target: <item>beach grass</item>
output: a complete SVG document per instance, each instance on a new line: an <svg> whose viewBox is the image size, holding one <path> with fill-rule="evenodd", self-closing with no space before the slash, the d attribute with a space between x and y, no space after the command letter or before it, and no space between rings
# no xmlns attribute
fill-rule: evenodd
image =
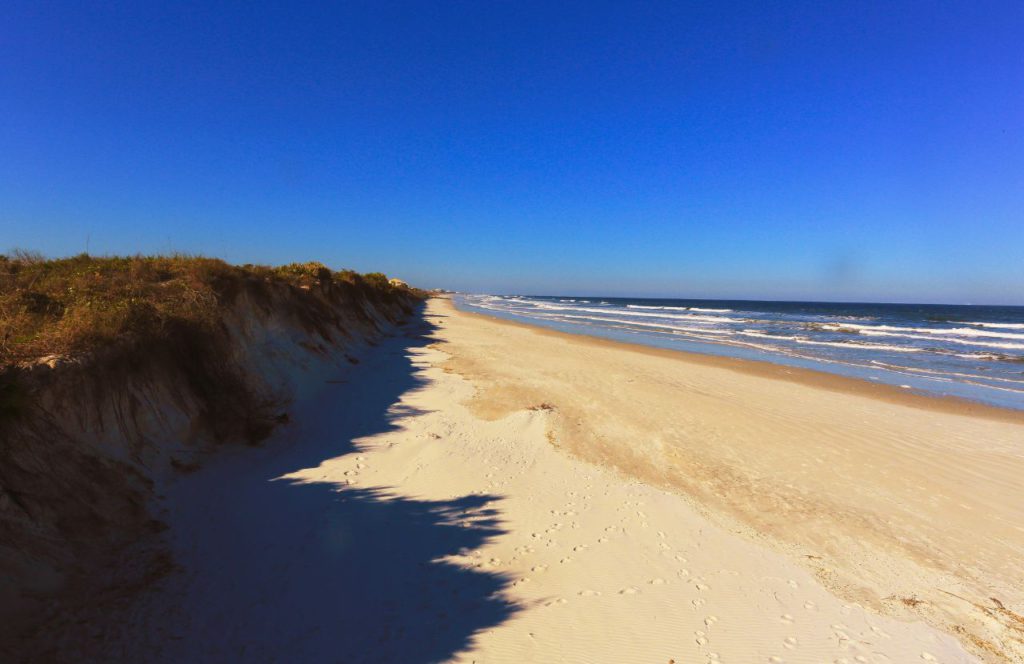
<svg viewBox="0 0 1024 664"><path fill-rule="evenodd" d="M359 274L350 270L334 271L317 262L295 263L279 266L248 265L236 266L219 259L184 254L95 257L87 254L50 260L32 252L18 251L0 256L0 367L55 356L72 356L131 341L151 341L166 335L170 329L187 325L205 329L220 323L222 307L230 305L242 291L258 296L276 286L292 290L301 299L304 291L336 287L368 297L388 297L397 289L383 273Z"/></svg>

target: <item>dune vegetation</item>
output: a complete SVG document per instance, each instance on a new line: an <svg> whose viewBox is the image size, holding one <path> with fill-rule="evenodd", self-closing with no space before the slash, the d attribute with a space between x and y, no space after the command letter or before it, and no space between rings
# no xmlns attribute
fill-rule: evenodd
<svg viewBox="0 0 1024 664"><path fill-rule="evenodd" d="M216 325L222 308L243 292L264 297L272 287L288 287L299 302L312 303L312 295L302 296L314 287L331 288L372 297L388 296L396 289L381 272L362 275L350 270L333 271L319 262L296 263L275 267L256 265L233 266L219 259L185 255L113 257L78 256L49 260L32 253L20 251L0 256L0 366L50 357L79 355L116 344L158 340L184 325L205 328Z"/></svg>

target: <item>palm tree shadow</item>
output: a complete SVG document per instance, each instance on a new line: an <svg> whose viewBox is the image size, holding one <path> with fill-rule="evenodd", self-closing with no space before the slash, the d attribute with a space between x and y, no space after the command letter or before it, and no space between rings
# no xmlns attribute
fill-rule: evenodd
<svg viewBox="0 0 1024 664"><path fill-rule="evenodd" d="M182 570L133 610L121 629L137 632L114 640L137 644L116 653L133 655L137 661L198 662L228 661L371 662L412 664L445 661L471 646L475 636L508 620L519 608L502 594L512 580L505 574L455 562L452 558L467 554L506 532L498 508L501 496L476 494L436 501L408 498L387 487L349 486L336 482L336 475L310 480L310 470L357 450L357 439L398 431L398 419L418 414L400 401L400 396L423 385L423 379L412 359L412 351L432 342L430 325L421 319L376 346L349 375L344 387L326 386L322 395L302 406L295 419L303 427L293 441L254 451L245 450L182 479L175 488L175 509L169 520L176 538L174 556Z"/></svg>

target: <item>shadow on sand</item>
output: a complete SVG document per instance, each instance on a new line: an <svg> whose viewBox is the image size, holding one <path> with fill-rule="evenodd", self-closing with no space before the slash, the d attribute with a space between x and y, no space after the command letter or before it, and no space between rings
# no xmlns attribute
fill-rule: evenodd
<svg viewBox="0 0 1024 664"><path fill-rule="evenodd" d="M282 477L358 451L354 440L396 431L395 419L417 414L397 404L401 395L421 385L408 352L431 342L429 325L421 321L408 325L370 350L345 378L345 385L327 386L321 396L301 406L295 419L303 425L292 441L279 441L259 450L239 450L213 458L203 469L178 481L169 496L175 561L181 569L152 590L104 620L103 634L92 636L106 661L165 662L397 662L411 664L443 661L467 648L476 634L506 621L517 609L499 594L511 580L504 575L447 562L442 558L477 548L503 532L495 495L471 495L438 502L407 498L386 487L357 488L326 480L300 482Z"/></svg>

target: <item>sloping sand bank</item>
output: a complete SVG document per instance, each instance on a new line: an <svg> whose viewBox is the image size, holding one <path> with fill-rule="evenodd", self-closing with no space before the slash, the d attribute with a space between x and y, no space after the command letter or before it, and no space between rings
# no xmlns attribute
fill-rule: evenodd
<svg viewBox="0 0 1024 664"><path fill-rule="evenodd" d="M835 445L831 435L863 419L935 418L938 411L919 411L853 396L716 368L666 367L665 359L519 328L456 312L444 301L430 301L424 326L386 340L322 385L319 395L297 408L290 434L258 450L231 450L175 484L166 499L176 571L143 597L104 607L54 639L54 654L106 661L485 662L978 662L954 637L910 614L905 622L863 608L881 592L875 585L915 567L885 567L904 553L886 549L855 591L838 598L821 584L838 580L815 570L862 560L839 557L824 543L814 559L800 558L801 541L774 536L789 520L795 533L820 532L820 541L840 549L866 527L851 504L884 505L884 478L837 475L810 457L782 451L781 433ZM746 433L750 446L733 457L735 491L746 491L744 473L758 474L765 494L766 536L758 535L724 497L699 511L692 499L704 496L671 475L640 477L667 461L699 488L712 470L729 467L721 452ZM835 513L817 514L809 503L830 477L838 492L861 485L863 496L828 505ZM963 418L965 425L996 449L1007 422ZM693 457L705 449L708 466L689 466L668 451L689 440ZM859 458L879 423L835 453ZM806 515L798 519L781 500L791 494L805 496ZM934 570L923 566L919 576L905 579L906 592L915 592ZM929 459L920 453L905 476L916 478ZM793 390L803 401L774 413L774 399L788 405ZM899 529L911 517L897 512L889 522ZM795 468L802 476L773 475L774 468ZM706 382L713 369L722 373L717 386Z"/></svg>

